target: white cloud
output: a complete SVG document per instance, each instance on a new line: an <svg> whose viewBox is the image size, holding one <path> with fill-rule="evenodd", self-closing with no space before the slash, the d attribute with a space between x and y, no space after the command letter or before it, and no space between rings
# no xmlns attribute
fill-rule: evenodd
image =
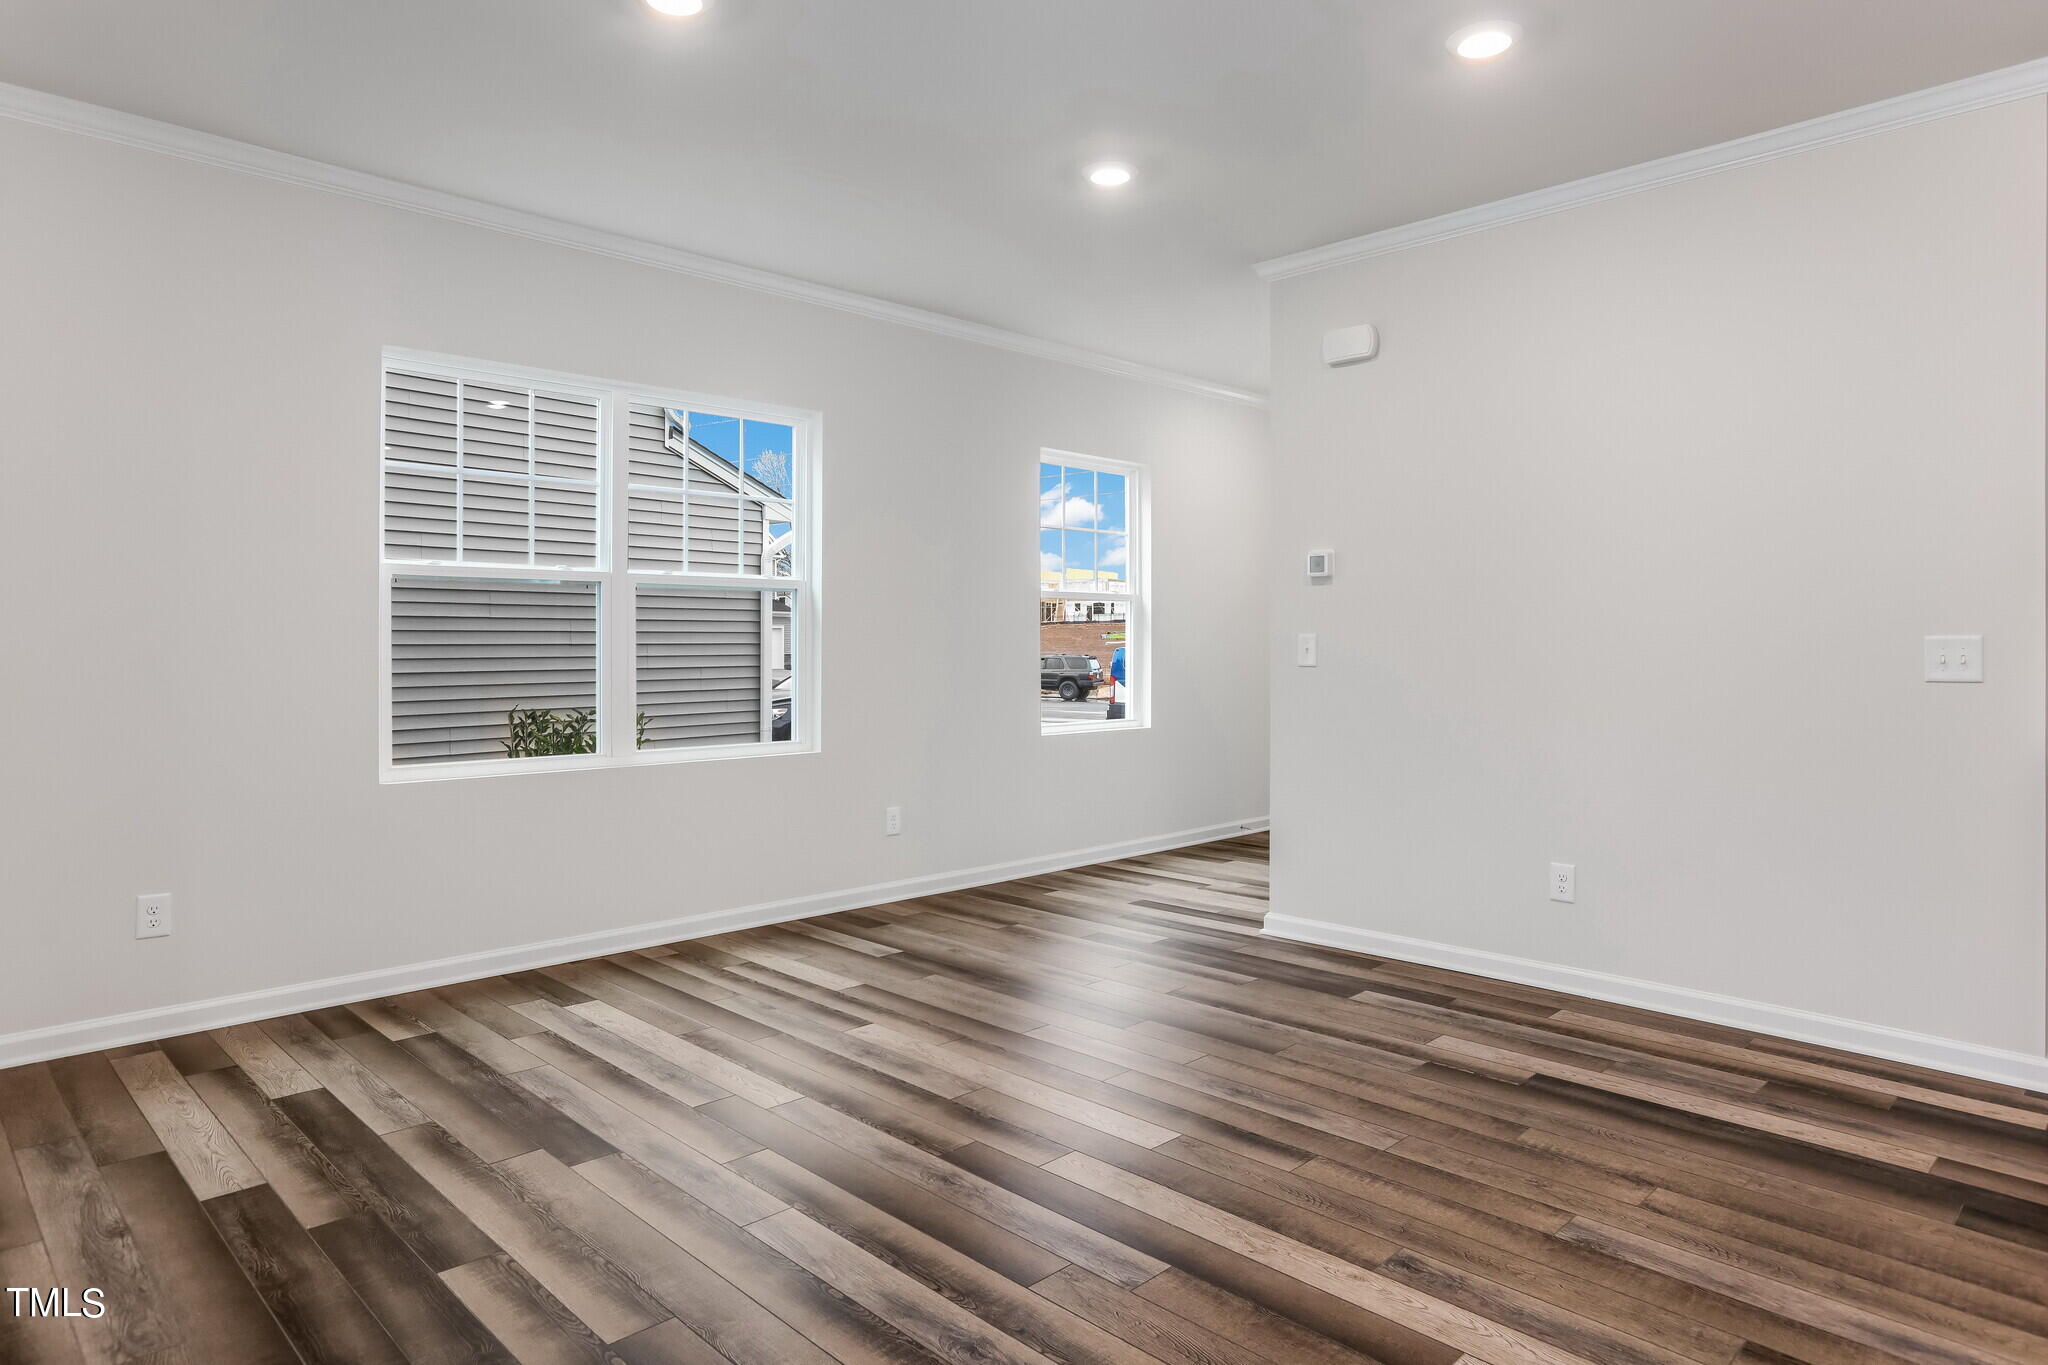
<svg viewBox="0 0 2048 1365"><path fill-rule="evenodd" d="M1087 527L1092 526L1099 516L1099 508L1097 504L1085 498L1075 496L1066 499L1062 509L1065 525Z"/></svg>
<svg viewBox="0 0 2048 1365"><path fill-rule="evenodd" d="M1118 545L1113 548L1104 551L1100 559L1101 565L1106 568L1115 567L1122 567L1128 564L1128 545Z"/></svg>
<svg viewBox="0 0 2048 1365"><path fill-rule="evenodd" d="M1047 524L1089 527L1097 520L1101 511L1100 505L1086 498L1071 495L1071 485L1063 482L1057 486L1042 491L1040 502L1040 519L1042 524Z"/></svg>
<svg viewBox="0 0 2048 1365"><path fill-rule="evenodd" d="M1064 561L1062 555L1042 551L1041 556L1041 572L1062 573L1064 566Z"/></svg>

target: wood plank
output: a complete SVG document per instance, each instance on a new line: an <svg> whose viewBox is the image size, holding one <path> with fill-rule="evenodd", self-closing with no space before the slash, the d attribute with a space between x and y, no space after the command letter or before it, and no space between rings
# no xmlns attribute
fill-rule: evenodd
<svg viewBox="0 0 2048 1365"><path fill-rule="evenodd" d="M1013 1338L1056 1360L1099 1365L1146 1365L1152 1357L1042 1296L989 1269L906 1222L823 1179L777 1153L765 1151L734 1164L742 1172L848 1242L925 1285L941 1287L948 1298ZM1128 1292L1090 1276L1118 1295ZM1071 1266L1049 1278L1072 1271L1084 1275Z"/></svg>
<svg viewBox="0 0 2048 1365"><path fill-rule="evenodd" d="M514 1011L495 993L493 983L487 980L442 987L428 993L445 1002L507 1040L513 1040L539 1031L541 1026Z"/></svg>
<svg viewBox="0 0 2048 1365"><path fill-rule="evenodd" d="M731 1365L730 1358L709 1345L703 1338L675 1318L616 1342L613 1349L624 1365Z"/></svg>
<svg viewBox="0 0 2048 1365"><path fill-rule="evenodd" d="M1054 1365L1047 1357L998 1331L934 1291L924 1287L791 1208L748 1227L749 1232L900 1331L928 1347L942 1359L962 1365Z"/></svg>
<svg viewBox="0 0 2048 1365"><path fill-rule="evenodd" d="M1148 1356L1169 1365L1234 1365L1243 1355L1242 1345L1187 1320L1160 1305L1071 1265L1033 1287L1036 1293L1111 1332Z"/></svg>
<svg viewBox="0 0 2048 1365"><path fill-rule="evenodd" d="M425 1125L391 1135L388 1143L450 1202L497 1244L507 1252L602 1341L614 1341L649 1327L671 1315L635 1282L498 1171L481 1162L436 1127Z"/></svg>
<svg viewBox="0 0 2048 1365"><path fill-rule="evenodd" d="M1299 1323L1174 1267L1135 1291L1134 1296L1163 1308L1253 1355L1283 1365L1376 1365L1369 1358ZM1470 1356L1460 1356L1456 1365L1477 1360Z"/></svg>
<svg viewBox="0 0 2048 1365"><path fill-rule="evenodd" d="M537 1064L536 1059L506 1036L450 1002L442 993L423 991L396 996L388 1003L425 1027L454 1043L498 1072L511 1074ZM483 996L480 1002L484 1007L498 1009L506 1016L516 1020L526 1033L534 1032L537 1026Z"/></svg>
<svg viewBox="0 0 2048 1365"><path fill-rule="evenodd" d="M1383 1314L1427 1336L1498 1365L1594 1365L1585 1358L1557 1348L1416 1291L1407 1286L1277 1234L1250 1221L1216 1209L1081 1153L1073 1153L1049 1163L1045 1170L1178 1225L1331 1294Z"/></svg>
<svg viewBox="0 0 2048 1365"><path fill-rule="evenodd" d="M382 1223L367 1215L355 1215L313 1229L314 1239L413 1365L514 1365L514 1358L435 1273Z"/></svg>
<svg viewBox="0 0 2048 1365"><path fill-rule="evenodd" d="M139 1255L147 1263L161 1296L157 1303L189 1359L231 1361L239 1365L297 1365L300 1358L222 1240L170 1156L159 1152L104 1166L101 1173L128 1224ZM110 1311L123 1311L122 1306L109 1304Z"/></svg>
<svg viewBox="0 0 2048 1365"><path fill-rule="evenodd" d="M393 1090L485 1160L492 1162L533 1149L538 1143L529 1133L510 1123L382 1033L371 1031L336 1040L338 1046Z"/></svg>
<svg viewBox="0 0 2048 1365"><path fill-rule="evenodd" d="M904 1174L890 1171L776 1113L755 1108L736 1098L720 1102L722 1120L783 1156L875 1206L882 1207L936 1239L1021 1284L1030 1284L1067 1264L1062 1257L973 1210L943 1198Z"/></svg>
<svg viewBox="0 0 2048 1365"><path fill-rule="evenodd" d="M255 1024L246 1024L215 1030L213 1034L216 1041L268 1099L320 1088L320 1083Z"/></svg>
<svg viewBox="0 0 2048 1365"><path fill-rule="evenodd" d="M684 1039L668 1034L601 1001L573 1007L572 1011L649 1052L662 1057L725 1092L739 1096L762 1107L772 1107L801 1097L795 1092Z"/></svg>
<svg viewBox="0 0 2048 1365"><path fill-rule="evenodd" d="M535 1099L530 1092L445 1039L431 1034L406 1040L401 1048L459 1091L500 1126L517 1135L525 1144L522 1150L544 1149L566 1163L573 1164L611 1154L615 1149L561 1111Z"/></svg>
<svg viewBox="0 0 2048 1365"><path fill-rule="evenodd" d="M403 1353L271 1189L257 1185L205 1202L206 1214L276 1322L307 1365L409 1365Z"/></svg>
<svg viewBox="0 0 2048 1365"><path fill-rule="evenodd" d="M779 1037L777 1050L730 1037L717 1030L705 1030L696 1037L703 1046L729 1055L813 1098L910 1143L941 1153L987 1135L989 1140L1008 1149L1039 1146L1030 1135L1009 1126L999 1133L972 1110L839 1055L798 1040ZM1026 1159L1042 1159L1058 1153L1046 1152Z"/></svg>
<svg viewBox="0 0 2048 1365"><path fill-rule="evenodd" d="M472 1314L511 1352L520 1365L626 1365L622 1357L616 1354L512 1257L499 1253L441 1273L442 1280Z"/></svg>
<svg viewBox="0 0 2048 1365"><path fill-rule="evenodd" d="M13 1155L13 1150L4 1129L0 1129L0 1251L40 1244L42 1235Z"/></svg>
<svg viewBox="0 0 2048 1365"><path fill-rule="evenodd" d="M394 1042L416 1037L431 1031L386 999L351 1003L345 1008L381 1037Z"/></svg>
<svg viewBox="0 0 2048 1365"><path fill-rule="evenodd" d="M620 1205L736 1287L831 1358L850 1363L930 1360L930 1355L859 1306L843 1298L744 1231L704 1207L622 1154L579 1167L577 1173L605 1191ZM759 1324L768 1333L777 1334L772 1319ZM804 1349L785 1340L783 1348L796 1351Z"/></svg>
<svg viewBox="0 0 2048 1365"><path fill-rule="evenodd" d="M546 1000L517 1003L513 1008L547 1030L558 1035L622 1071L684 1103L695 1107L730 1093L658 1053L651 1052L611 1030L581 1015Z"/></svg>
<svg viewBox="0 0 2048 1365"><path fill-rule="evenodd" d="M219 1069L233 1064L233 1060L208 1033L202 1032L162 1040L153 1050L160 1051L168 1058L181 1074L191 1074Z"/></svg>
<svg viewBox="0 0 2048 1365"><path fill-rule="evenodd" d="M54 1081L48 1063L37 1063L0 1070L0 1127L13 1147L18 1149L68 1141L82 1141L82 1137Z"/></svg>
<svg viewBox="0 0 2048 1365"><path fill-rule="evenodd" d="M308 1228L353 1214L358 1207L344 1191L344 1183L329 1162L295 1124L263 1096L252 1077L237 1068L194 1074L188 1081L300 1223Z"/></svg>
<svg viewBox="0 0 2048 1365"><path fill-rule="evenodd" d="M161 1142L105 1054L89 1054L52 1061L49 1065L50 1077L89 1152L101 1167L164 1150Z"/></svg>
<svg viewBox="0 0 2048 1365"><path fill-rule="evenodd" d="M378 1217L433 1270L445 1270L498 1250L489 1237L443 1194L327 1091L304 1092L273 1101L318 1149L342 1190L360 1210ZM430 1133L451 1146L455 1145L437 1125L425 1123L402 1132L415 1135Z"/></svg>
<svg viewBox="0 0 2048 1365"><path fill-rule="evenodd" d="M38 1223L54 1279L44 1287L99 1288L113 1310L98 1318L73 1319L73 1330L88 1361L179 1360L181 1355L158 1283L148 1268L124 1214L80 1138L75 1137L16 1149L15 1157Z"/></svg>
<svg viewBox="0 0 2048 1365"><path fill-rule="evenodd" d="M11 1297L4 1311L0 1311L0 1360L12 1365L84 1365L85 1359L71 1322L61 1317L42 1317L15 1310ZM0 1287L54 1287L59 1283L41 1242L29 1242L0 1249Z"/></svg>
<svg viewBox="0 0 2048 1365"><path fill-rule="evenodd" d="M807 1099L782 1107L779 1114L889 1172L993 1222L1067 1260L1128 1288L1140 1285L1165 1268L1163 1263L951 1164Z"/></svg>
<svg viewBox="0 0 2048 1365"><path fill-rule="evenodd" d="M712 1158L547 1066L520 1074L519 1081L537 1097L606 1139L606 1155L615 1150L629 1153L634 1159L694 1198L739 1224L777 1213L781 1205Z"/></svg>
<svg viewBox="0 0 2048 1365"><path fill-rule="evenodd" d="M1451 1365L1460 1352L1374 1312L1355 1305L1168 1222L977 1143L954 1154L960 1164L1045 1206L1062 1212L1211 1285L1228 1285L1236 1298L1379 1361L1399 1361L1407 1365ZM1140 1287L1144 1294L1174 1269Z"/></svg>
<svg viewBox="0 0 2048 1365"><path fill-rule="evenodd" d="M545 1066L719 1162L728 1161L758 1149L758 1144L739 1136L683 1102L560 1037L544 1031L521 1040L521 1048L527 1051L528 1069Z"/></svg>
<svg viewBox="0 0 2048 1365"><path fill-rule="evenodd" d="M543 1153L534 1153L503 1164L502 1171L533 1201L594 1246L712 1346L740 1365L828 1365L829 1357L813 1343L768 1314L750 1298L599 1188ZM763 1195L775 1208L783 1208L782 1201Z"/></svg>
<svg viewBox="0 0 2048 1365"><path fill-rule="evenodd" d="M1963 1346L1912 1325L1678 1246L1674 1246L1587 1219L1576 1219L1559 1234L1562 1238L1697 1286L1721 1293L1920 1365L1984 1365L1988 1362L2025 1365L2018 1356Z"/></svg>
<svg viewBox="0 0 2048 1365"><path fill-rule="evenodd" d="M188 1185L201 1201L263 1183L260 1172L165 1054L153 1051L120 1059L111 1064Z"/></svg>
<svg viewBox="0 0 2048 1365"><path fill-rule="evenodd" d="M303 1068L375 1133L387 1133L427 1122L427 1116L341 1048L303 1016L286 1016L263 1022L262 1030Z"/></svg>

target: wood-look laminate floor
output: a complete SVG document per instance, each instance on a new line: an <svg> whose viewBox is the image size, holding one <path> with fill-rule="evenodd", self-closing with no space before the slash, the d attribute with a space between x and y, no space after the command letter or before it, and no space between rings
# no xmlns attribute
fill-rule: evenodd
<svg viewBox="0 0 2048 1365"><path fill-rule="evenodd" d="M465 1363L1167 1362L1171 1365L1562 1365L2048 1363L2048 1097L1526 988L1258 937L1267 881L1263 840L1241 840L0 1071L0 1285L103 1289L104 1318L18 1318L0 1298L0 1360L457 1365Z"/></svg>

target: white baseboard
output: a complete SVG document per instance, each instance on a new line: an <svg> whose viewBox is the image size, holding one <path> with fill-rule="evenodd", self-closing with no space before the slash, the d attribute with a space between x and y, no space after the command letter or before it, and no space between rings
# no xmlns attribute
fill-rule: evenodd
<svg viewBox="0 0 2048 1365"><path fill-rule="evenodd" d="M1266 935L1534 986L1891 1060L2038 1091L2048 1091L2048 1058L1702 991L1275 913L1265 919Z"/></svg>
<svg viewBox="0 0 2048 1365"><path fill-rule="evenodd" d="M1268 828L1266 817L1257 818L805 897L776 901L255 991L0 1035L0 1068L199 1031L667 943L968 888L1228 838Z"/></svg>

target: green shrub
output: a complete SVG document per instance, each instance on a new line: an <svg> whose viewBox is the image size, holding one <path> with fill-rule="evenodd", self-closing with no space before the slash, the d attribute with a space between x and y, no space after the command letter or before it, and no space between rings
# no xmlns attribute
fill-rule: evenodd
<svg viewBox="0 0 2048 1365"><path fill-rule="evenodd" d="M502 742L506 757L513 758L588 754L595 753L597 736L594 712L591 708L577 708L559 712L551 709L514 707L508 714L508 738ZM635 717L636 745L645 747L649 717L641 712Z"/></svg>

